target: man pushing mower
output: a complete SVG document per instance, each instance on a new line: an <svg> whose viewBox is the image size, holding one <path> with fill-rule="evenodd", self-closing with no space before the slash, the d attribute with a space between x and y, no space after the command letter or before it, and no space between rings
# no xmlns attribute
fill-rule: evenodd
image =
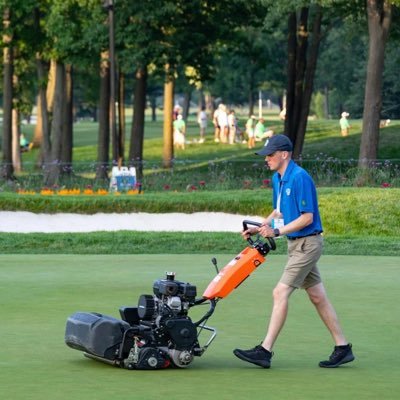
<svg viewBox="0 0 400 400"><path fill-rule="evenodd" d="M321 255L323 246L322 227L319 211L315 185L309 174L295 163L291 158L293 147L289 138L284 135L277 135L270 138L266 145L256 154L264 157L270 169L276 172L273 177L273 205L274 209L259 227L252 227L243 230L242 235L246 240L252 235L258 234L266 238L286 236L288 243L288 261L284 269L283 275L273 291L273 306L267 333L260 345L248 350L235 349L234 353L238 358L265 368L270 368L273 347L284 324L287 316L289 298L295 289L304 288L316 308L319 315L329 331L335 343L334 349L328 360L319 362L319 366L325 368L335 368L354 360L352 346L345 337L334 308L328 298L317 267L317 263Z"/></svg>

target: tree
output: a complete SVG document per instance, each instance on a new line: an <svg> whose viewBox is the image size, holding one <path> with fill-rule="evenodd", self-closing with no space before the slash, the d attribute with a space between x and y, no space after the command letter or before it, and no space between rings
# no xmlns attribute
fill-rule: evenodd
<svg viewBox="0 0 400 400"><path fill-rule="evenodd" d="M367 0L367 15L369 35L369 51L365 92L363 120L363 127L361 139L359 158L359 167L364 168L368 167L376 160L379 140L379 126L382 103L382 83L384 67L384 60L385 48L391 23L392 13L392 5L390 1L386 0Z"/></svg>
<svg viewBox="0 0 400 400"><path fill-rule="evenodd" d="M99 112L98 146L98 154L97 158L98 162L96 172L96 180L104 180L108 179L109 150L110 142L110 115L109 111L110 103L110 72L108 59L109 59L108 52L102 52L102 55L100 63L100 79Z"/></svg>
<svg viewBox="0 0 400 400"><path fill-rule="evenodd" d="M143 175L143 151L144 129L144 115L146 96L147 79L148 75L147 66L142 66L137 69L135 75L136 82L134 96L134 103L133 107L134 111L131 133L131 143L129 151L129 164L136 168L138 181L141 182Z"/></svg>
<svg viewBox="0 0 400 400"><path fill-rule="evenodd" d="M321 39L321 32L322 10L321 6L317 5L313 9L313 18L310 43L310 33L308 28L310 9L309 7L302 7L298 14L294 11L289 15L288 22L288 71L286 108L285 133L292 141L294 145L293 157L298 158L301 154L305 136L313 86L313 82L316 68L319 46Z"/></svg>
<svg viewBox="0 0 400 400"><path fill-rule="evenodd" d="M3 141L2 145L3 153L1 177L7 181L11 181L15 179L14 174L14 170L12 160L12 125L13 93L13 56L12 35L12 31L10 31L11 19L11 9L7 6L3 12L3 27L4 31L3 38L3 100Z"/></svg>
<svg viewBox="0 0 400 400"><path fill-rule="evenodd" d="M28 78L29 84L24 84L25 79L20 79L19 75L26 70L29 69L28 62L23 60L26 55L26 49L32 40L32 20L31 15L34 4L33 0L2 0L0 3L0 12L3 17L2 33L3 45L3 153L1 172L1 176L7 181L15 181L13 161L18 170L20 166L19 139L20 132L19 119L20 112L24 107L24 102L23 98L27 88L31 83Z"/></svg>

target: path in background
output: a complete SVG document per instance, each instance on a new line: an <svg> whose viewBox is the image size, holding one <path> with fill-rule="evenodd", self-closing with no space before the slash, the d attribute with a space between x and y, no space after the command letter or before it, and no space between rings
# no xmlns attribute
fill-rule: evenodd
<svg viewBox="0 0 400 400"><path fill-rule="evenodd" d="M66 232L83 232L128 230L135 231L171 231L192 232L197 231L220 232L240 232L242 225L242 221L246 219L254 221L261 222L263 217L257 216L248 216L215 212L211 213L200 212L191 214L175 213L160 214L142 213L109 214L101 213L92 215L63 213L55 214L37 214L29 212L14 212L2 211L0 215L0 232L28 233L39 232L47 233Z"/></svg>

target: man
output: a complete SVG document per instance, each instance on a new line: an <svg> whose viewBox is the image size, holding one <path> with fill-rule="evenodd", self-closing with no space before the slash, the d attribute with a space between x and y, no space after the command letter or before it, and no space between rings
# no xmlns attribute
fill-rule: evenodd
<svg viewBox="0 0 400 400"><path fill-rule="evenodd" d="M248 140L247 145L248 143L248 148L251 149L255 147L255 137L254 133L255 121L255 116L253 115L251 115L249 119L247 121L245 126L246 130L246 135L247 133Z"/></svg>
<svg viewBox="0 0 400 400"><path fill-rule="evenodd" d="M335 343L335 348L328 360L319 362L319 367L334 368L354 360L351 346L346 339L341 328L335 311L326 294L317 265L322 252L323 239L321 235L322 229L315 185L308 173L291 160L293 147L289 137L282 135L277 135L271 137L266 145L257 154L264 157L270 169L276 171L273 177L273 202L274 210L265 220L260 227L253 227L241 233L246 240L250 235L259 234L264 237L277 237L285 235L288 240L288 260L281 278L273 291L273 307L266 336L261 344L249 350L234 349L234 353L238 358L265 368L270 368L273 347L287 317L289 296L297 289L301 288L305 289L311 301L315 306L320 317L330 332Z"/></svg>
<svg viewBox="0 0 400 400"><path fill-rule="evenodd" d="M184 150L185 148L185 141L186 125L182 115L178 114L176 119L173 123L173 135L174 145L177 149L181 149Z"/></svg>
<svg viewBox="0 0 400 400"><path fill-rule="evenodd" d="M346 112L342 112L339 122L341 129L341 134L344 138L345 137L349 135L350 126L349 122L347 118L348 118L350 114Z"/></svg>

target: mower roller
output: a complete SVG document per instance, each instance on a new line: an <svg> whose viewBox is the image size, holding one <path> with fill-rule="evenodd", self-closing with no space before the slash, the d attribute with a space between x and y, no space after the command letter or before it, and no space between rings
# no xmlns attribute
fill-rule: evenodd
<svg viewBox="0 0 400 400"><path fill-rule="evenodd" d="M136 307L121 307L119 311L121 319L93 312L76 312L67 319L65 334L65 342L69 347L82 351L86 357L122 368L144 370L161 369L169 367L187 368L196 356L201 356L216 337L217 333L216 329L205 324L214 312L218 301L226 297L246 279L265 259L270 250L275 250L276 246L272 238L265 239L258 235L255 240L248 238L248 246L219 271L215 259L212 260L217 270L217 274L205 290L201 298L197 298L197 288L192 284L176 280L174 272L167 272L165 279L158 279L153 284L153 294L141 294ZM208 311L197 321L192 321L188 314L190 309L201 304L209 304ZM198 339L203 331L209 331L208 341L201 346ZM260 226L258 222L244 220L242 229L247 230L249 225Z"/></svg>

